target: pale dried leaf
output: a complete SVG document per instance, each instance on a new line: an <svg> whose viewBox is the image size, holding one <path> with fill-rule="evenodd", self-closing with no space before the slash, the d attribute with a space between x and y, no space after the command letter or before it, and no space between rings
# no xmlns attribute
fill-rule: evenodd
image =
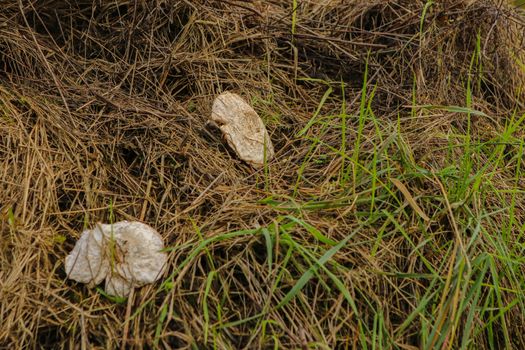
<svg viewBox="0 0 525 350"><path fill-rule="evenodd" d="M421 218L426 221L430 221L430 219L425 213L419 206L416 201L413 197L410 192L404 184L400 181L394 178L391 178L392 183L399 189L409 204L416 213L418 213Z"/></svg>

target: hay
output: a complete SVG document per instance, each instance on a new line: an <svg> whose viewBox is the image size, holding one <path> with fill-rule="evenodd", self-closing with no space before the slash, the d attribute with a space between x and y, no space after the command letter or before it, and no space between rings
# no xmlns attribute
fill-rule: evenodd
<svg viewBox="0 0 525 350"><path fill-rule="evenodd" d="M511 7L496 0L440 0L424 12L426 1L400 0L366 2L357 0L300 1L294 16L293 1L97 1L44 1L25 3L3 0L0 13L0 200L2 220L0 247L0 345L7 347L63 348L75 345L113 348L125 344L138 347L261 348L272 346L274 339L262 333L258 319L237 322L267 311L267 332L275 335L281 348L300 347L315 340L332 348L356 346L361 327L372 328L375 322L368 307L382 305L389 334L400 347L419 346L420 318L396 333L413 309L412 296L423 293L428 286L425 281L399 279L373 271L413 271L411 249L396 236L380 242L373 257L369 253L384 219L370 224L332 259L350 271L338 276L351 292L361 316L357 322L352 306L323 274L311 280L301 297L281 308L274 308L301 276L307 257L295 256L283 276L277 266L268 272L264 237L249 235L213 241L195 256L189 255L201 241L229 232L267 227L284 215L298 215L336 242L359 228L365 211L358 198L369 189L357 181L345 188L333 187L345 162L332 153L342 145L342 128L308 123L319 107L319 116L340 115L343 98L349 111L345 141L350 155L357 141L358 117L365 73L372 111L383 124L402 128L414 161L428 169L440 170L447 156L445 135L453 128L472 131L473 140L490 140L506 123L513 111L524 111L525 76L518 63L524 61L524 20ZM164 283L137 291L124 306L65 278L63 260L85 226L113 220L142 220L158 230L170 248L170 267ZM235 91L250 101L266 123L277 153L267 169L254 170L239 160L207 122L215 96L224 91ZM422 106L464 106L466 85L472 86L471 107L492 117L476 118L468 126L464 113ZM507 331L515 337L515 344L524 344L520 309L505 314ZM438 242L452 241L453 225L444 219L428 229ZM361 156L372 159L374 126L368 124L362 127ZM306 227L297 226L292 237L303 246L313 247L318 243ZM311 201L334 204L319 211L283 209L276 202L294 203L304 209ZM424 179L412 183L413 188L431 197L441 192L436 184ZM502 172L495 179L502 188L514 184L514 174ZM440 267L442 256L429 250L423 252L426 260ZM204 305L221 305L220 320L214 308L208 321L203 315ZM286 259L286 248L277 245L273 261ZM205 330L211 324L226 324L212 335ZM313 153L320 159L303 169L302 165ZM486 347L486 338L479 334L474 338L478 347ZM283 286L274 291L275 278L282 279ZM316 136L324 141L311 149ZM525 207L525 200L517 199L519 208ZM423 210L437 207L429 201ZM502 287L513 289L505 280Z"/></svg>

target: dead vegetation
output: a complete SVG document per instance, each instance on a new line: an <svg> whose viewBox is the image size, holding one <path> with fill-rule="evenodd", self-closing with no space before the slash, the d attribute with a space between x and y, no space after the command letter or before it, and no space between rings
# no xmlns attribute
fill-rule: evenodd
<svg viewBox="0 0 525 350"><path fill-rule="evenodd" d="M2 219L0 246L0 346L7 348L221 348L372 348L398 349L427 348L524 348L525 306L522 253L525 198L520 174L524 131L519 121L524 109L524 20L511 6L496 0L385 1L327 0L287 1L56 1L22 2L0 1L0 202ZM169 267L162 283L139 289L123 304L65 278L64 259L84 227L114 220L141 220L158 229L169 248ZM236 158L217 131L206 123L216 94L229 90L244 96L264 119L275 148L275 157L266 167L256 170ZM405 190L391 181L393 177L406 185Z"/></svg>

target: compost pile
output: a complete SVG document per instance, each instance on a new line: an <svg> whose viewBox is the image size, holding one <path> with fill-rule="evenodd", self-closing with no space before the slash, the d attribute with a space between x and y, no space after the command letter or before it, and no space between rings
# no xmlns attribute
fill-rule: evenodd
<svg viewBox="0 0 525 350"><path fill-rule="evenodd" d="M491 141L525 110L524 21L516 9L497 0L442 0L433 2L408 0L246 1L55 1L22 2L0 1L0 347L91 347L232 348L304 348L325 344L330 348L352 348L374 343L378 336L408 350L431 338L430 345L457 346L473 324L500 324L489 331L471 335L477 349L494 344L524 344L522 300L515 300L513 282L502 277L497 302L510 307L503 316L474 314L479 304L497 297L485 291L464 305L461 318L449 307L458 296L451 287L429 295L428 313L416 310L416 300L434 287L428 280L413 275L447 277L456 267L432 246L444 247L445 255L497 253L481 231L457 232L456 225L480 208L450 197L450 203L436 199L453 185L431 175L442 171L450 158L462 159L464 148L451 144L450 134L468 133L470 145ZM65 278L64 260L85 228L120 220L141 221L155 228L163 237L169 262L161 282L138 289L125 301ZM264 120L276 154L264 167L253 167L239 159L209 119L215 97L226 90L242 95ZM483 197L493 220L503 217L502 203L513 200L513 220L524 223L525 197ZM499 189L525 185L511 170L497 169L490 184ZM456 320L454 327L439 329L425 338L420 332L424 325L449 317ZM405 202L405 191L388 180L399 176L420 205ZM496 274L509 267L494 262L491 272ZM520 241L520 231L511 229L508 240ZM513 268L518 276L525 274L524 266ZM426 176L409 175L424 168ZM329 254L329 263L315 262ZM476 244L467 245L474 234Z"/></svg>

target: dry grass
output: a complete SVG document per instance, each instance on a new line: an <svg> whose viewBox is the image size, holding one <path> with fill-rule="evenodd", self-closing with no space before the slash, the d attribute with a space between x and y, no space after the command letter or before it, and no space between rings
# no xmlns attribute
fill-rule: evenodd
<svg viewBox="0 0 525 350"><path fill-rule="evenodd" d="M524 19L511 7L497 0L383 1L338 0L308 1L61 1L19 2L4 0L0 3L0 196L0 348L160 348L225 349L256 348L378 349L525 348L525 270L523 262L525 211L523 170L525 89ZM65 278L63 261L84 227L112 220L143 220L162 233L170 253L170 266L161 283L137 290L127 301L114 300ZM240 162L206 121L215 95L230 89L246 97L265 120L276 149L276 158L260 171Z"/></svg>

